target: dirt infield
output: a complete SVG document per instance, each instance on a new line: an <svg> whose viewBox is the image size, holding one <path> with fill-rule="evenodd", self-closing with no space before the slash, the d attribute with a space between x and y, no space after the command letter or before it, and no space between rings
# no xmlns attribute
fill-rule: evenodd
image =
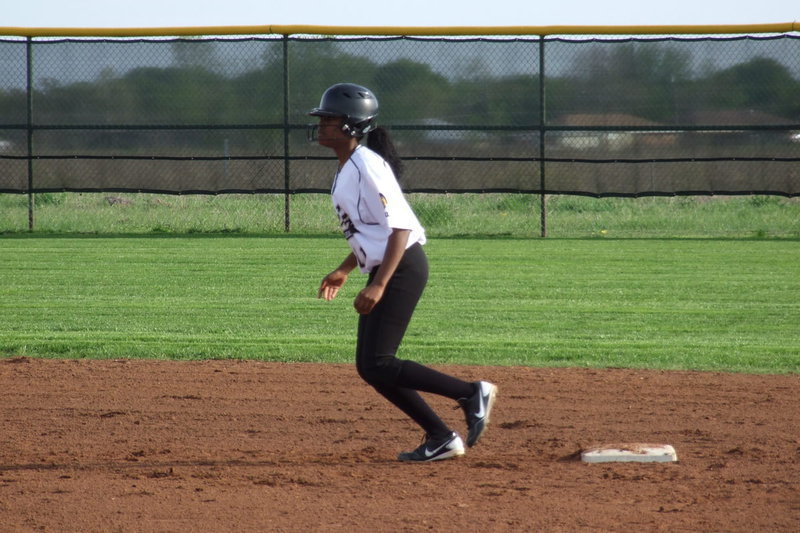
<svg viewBox="0 0 800 533"><path fill-rule="evenodd" d="M418 446L421 432L359 380L350 365L285 364L232 361L180 362L126 360L102 361L7 358L0 361L0 531L97 532L127 531L222 532L574 531L769 532L800 530L800 377L620 370L446 367L448 371L469 379L487 378L501 388L491 426L481 443L457 460L418 465L395 462L397 452ZM667 464L586 464L579 460L580 449L605 442L654 442L674 445L680 462ZM460 432L465 422L449 401L430 399Z"/></svg>

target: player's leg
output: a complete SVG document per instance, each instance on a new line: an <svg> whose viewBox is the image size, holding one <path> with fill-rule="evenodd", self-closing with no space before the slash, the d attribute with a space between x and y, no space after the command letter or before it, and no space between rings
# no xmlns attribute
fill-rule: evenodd
<svg viewBox="0 0 800 533"><path fill-rule="evenodd" d="M378 392L418 424L429 435L441 436L450 432L449 428L425 401L415 389L397 386L396 380L402 369L402 362L390 354L376 355L385 329L382 325L385 306L376 306L370 314L360 316L359 321L356 365L359 375Z"/></svg>
<svg viewBox="0 0 800 533"><path fill-rule="evenodd" d="M357 362L361 375L369 382L377 382L398 387L437 394L456 400L473 396L476 387L472 384L412 361L404 361L395 357L417 304L426 285L428 274L427 259L420 245L414 245L407 251L385 291L383 297L370 314L362 317L359 327L359 345L357 349Z"/></svg>
<svg viewBox="0 0 800 533"><path fill-rule="evenodd" d="M394 382L396 377L402 370L402 363L393 356L374 357L375 341L380 338L381 310L376 308L370 314L360 316L359 327L357 367L360 375L379 393L418 424L425 431L425 437L421 445L412 451L399 453L398 459L402 461L415 462L428 462L456 457L464 454L464 445L460 436L451 430L415 389L397 386Z"/></svg>
<svg viewBox="0 0 800 533"><path fill-rule="evenodd" d="M414 246L407 251L396 272L386 289L383 297L370 314L360 316L357 352L357 367L360 375L381 394L419 424L429 437L444 441L451 438L453 433L420 396L417 391L433 393L457 400L465 412L468 429L468 445L474 445L485 429L495 397L496 387L486 382L470 383L412 361L396 359L396 354L426 283L428 271L427 259L420 246ZM429 449L428 444L424 443L420 449Z"/></svg>

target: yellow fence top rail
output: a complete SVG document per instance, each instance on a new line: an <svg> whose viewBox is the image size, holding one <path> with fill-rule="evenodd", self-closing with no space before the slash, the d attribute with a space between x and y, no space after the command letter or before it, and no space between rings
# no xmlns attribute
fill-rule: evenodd
<svg viewBox="0 0 800 533"><path fill-rule="evenodd" d="M435 27L348 26L282 25L171 27L135 28L38 28L0 27L0 36L39 37L171 37L210 35L315 35L402 36L524 36L573 35L685 35L740 34L766 34L800 32L800 21L786 23L722 25L655 25L633 26L496 26L489 27L469 26Z"/></svg>

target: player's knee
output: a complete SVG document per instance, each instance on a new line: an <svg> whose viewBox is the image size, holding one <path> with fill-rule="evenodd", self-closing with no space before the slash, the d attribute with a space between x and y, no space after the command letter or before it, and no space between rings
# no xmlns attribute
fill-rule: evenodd
<svg viewBox="0 0 800 533"><path fill-rule="evenodd" d="M358 372L362 379L369 384L374 385L378 385L393 384L397 379L399 375L401 367L400 361L393 355L378 355L368 364L358 365Z"/></svg>

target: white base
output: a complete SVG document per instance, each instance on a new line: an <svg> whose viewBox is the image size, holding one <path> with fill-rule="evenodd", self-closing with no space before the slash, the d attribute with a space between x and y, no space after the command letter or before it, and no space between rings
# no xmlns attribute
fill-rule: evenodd
<svg viewBox="0 0 800 533"><path fill-rule="evenodd" d="M677 454L671 445L659 444L632 443L634 444L616 444L597 447L582 451L581 456L582 461L589 463L624 462L677 462Z"/></svg>

